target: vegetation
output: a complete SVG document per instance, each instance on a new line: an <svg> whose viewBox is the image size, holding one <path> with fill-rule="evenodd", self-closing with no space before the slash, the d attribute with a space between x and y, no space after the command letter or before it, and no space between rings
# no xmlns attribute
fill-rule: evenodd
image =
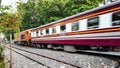
<svg viewBox="0 0 120 68"><path fill-rule="evenodd" d="M23 18L22 21L21 20L23 26L21 26L21 30L23 30L36 27L44 24L48 23L64 18L75 14L81 12L97 7L98 7L99 3L105 1L103 0L29 0L27 1L29 2L25 3L21 1L22 2L18 3L17 9L21 16Z"/></svg>
<svg viewBox="0 0 120 68"><path fill-rule="evenodd" d="M0 16L0 32L3 32L6 36L8 39L10 31L15 32L19 32L20 30L21 23L21 19L22 19L20 15L16 12L15 13L9 12L10 10L9 11L10 7L10 6L1 6L0 13L1 11Z"/></svg>
<svg viewBox="0 0 120 68"><path fill-rule="evenodd" d="M2 45L0 45L0 59L3 58L4 54L3 56L3 50L6 48Z"/></svg>
<svg viewBox="0 0 120 68"><path fill-rule="evenodd" d="M1 6L1 1L3 0L0 0L0 4Z"/></svg>
<svg viewBox="0 0 120 68"><path fill-rule="evenodd" d="M0 60L0 68L5 68L5 64L4 60Z"/></svg>
<svg viewBox="0 0 120 68"><path fill-rule="evenodd" d="M0 32L3 32L9 40L9 34L12 30L12 33L22 31L26 29L34 28L35 27L58 20L64 18L78 13L81 12L94 8L98 6L100 2L103 2L103 0L28 0L28 2L27 3L21 2L23 1L19 2L18 1L17 11L15 12L8 10L12 7L8 6L0 6Z"/></svg>
<svg viewBox="0 0 120 68"><path fill-rule="evenodd" d="M5 68L4 56L3 51L5 47L2 45L0 45L0 68Z"/></svg>
<svg viewBox="0 0 120 68"><path fill-rule="evenodd" d="M18 3L17 10L17 12L14 12L14 13L9 10L12 7L8 6L1 6L0 4L0 32L3 32L9 40L9 34L12 30L12 33L21 31L27 29L33 28L48 23L64 18L78 13L81 12L97 7L98 7L99 3L103 2L105 0L28 0L28 2L26 3L22 2L22 1ZM0 60L1 61L3 62L1 63L0 64L0 68L5 67L5 65L3 61L5 59ZM0 46L0 56L1 56L0 58L2 58L2 54L3 48L4 47ZM1 0L0 1L1 3Z"/></svg>

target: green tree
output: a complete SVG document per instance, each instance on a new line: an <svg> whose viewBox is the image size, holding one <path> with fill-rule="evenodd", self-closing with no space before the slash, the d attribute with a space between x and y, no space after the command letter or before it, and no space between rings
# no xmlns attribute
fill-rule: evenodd
<svg viewBox="0 0 120 68"><path fill-rule="evenodd" d="M23 3L23 2L18 3L19 5L17 7L18 12L20 13L23 19L22 20L23 27L22 25L21 30L23 30L36 27L41 25L45 25L44 24L52 22L66 17L79 13L93 8L98 7L99 3L101 3L105 0L28 0L28 2L27 3Z"/></svg>
<svg viewBox="0 0 120 68"><path fill-rule="evenodd" d="M5 7L3 6L0 10L1 11L0 16L0 32L6 33L5 34L8 39L9 33L10 31L17 32L19 32L20 31L21 21L22 18L21 15L20 16L17 12L13 13L8 12L8 11L10 7L6 6Z"/></svg>
<svg viewBox="0 0 120 68"><path fill-rule="evenodd" d="M35 2L34 1L30 1L30 0L26 3L20 2L18 7L17 5L17 7L18 11L22 17L23 18L22 21L22 25L24 26L21 26L21 31L27 29L32 28L38 26L38 23L35 17L36 17L35 14L35 10L34 5L35 7Z"/></svg>
<svg viewBox="0 0 120 68"><path fill-rule="evenodd" d="M0 0L0 7L1 5L1 1L3 0Z"/></svg>

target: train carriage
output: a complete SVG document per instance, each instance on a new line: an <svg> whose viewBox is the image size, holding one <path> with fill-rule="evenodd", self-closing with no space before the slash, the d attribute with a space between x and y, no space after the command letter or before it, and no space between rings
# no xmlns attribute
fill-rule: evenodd
<svg viewBox="0 0 120 68"><path fill-rule="evenodd" d="M68 17L65 18L45 25L34 28L27 30L21 32L19 37L21 38L20 42L23 44L28 44L37 47L43 47L57 49L63 49L66 51L75 51L78 49L108 49L106 50L110 49L113 50L117 48L120 49L120 14L120 1L107 5L103 6L87 11Z"/></svg>
<svg viewBox="0 0 120 68"><path fill-rule="evenodd" d="M58 48L65 48L65 50L72 49L80 48L84 47L85 48L89 47L93 48L92 47L106 48L120 47L120 13L120 2L116 2L118 3L113 3L108 5L93 9L85 12L79 13L75 15L59 20L36 28L31 29L31 41L33 45L38 46ZM67 48L69 49L66 49Z"/></svg>
<svg viewBox="0 0 120 68"><path fill-rule="evenodd" d="M17 44L24 45L31 45L30 38L31 40L30 31L29 29L18 33L15 33L14 38L16 39L13 41Z"/></svg>

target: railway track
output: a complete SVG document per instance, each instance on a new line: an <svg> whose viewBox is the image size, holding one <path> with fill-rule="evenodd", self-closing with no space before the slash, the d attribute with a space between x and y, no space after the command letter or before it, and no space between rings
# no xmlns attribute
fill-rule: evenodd
<svg viewBox="0 0 120 68"><path fill-rule="evenodd" d="M93 51L89 51L85 50L87 51L82 50L80 51L78 51L77 54L85 54L97 56L104 57L115 61L118 62L119 65L116 67L114 68L119 68L120 66L120 59L119 56L120 58L120 53L118 52L116 52L112 53L114 52L105 52ZM17 47L13 47L13 48L24 51L25 52L26 52L39 56L53 60L59 62L63 63L67 65L69 65L75 68L82 68L79 66L77 66L73 64L68 63L64 61L63 61L53 58L46 56L45 56L41 54L36 53L31 51L25 50L27 49L22 49ZM51 51L55 51L57 50L53 50ZM64 52L62 51L60 50L60 52ZM71 54L75 54L77 53L73 53ZM117 54L113 54L115 53L116 53ZM48 50L50 50L49 48ZM48 66L48 68L49 68L49 67Z"/></svg>
<svg viewBox="0 0 120 68"><path fill-rule="evenodd" d="M120 52L110 52L100 51L96 51L84 50L79 50L78 54L79 53L81 53L90 55L97 56L104 57L117 62L119 64L114 68L120 68Z"/></svg>
<svg viewBox="0 0 120 68"><path fill-rule="evenodd" d="M115 52L109 51L111 52L107 51L98 51L84 50L77 50L77 52L76 53L72 52L70 52L68 53L77 54L75 53L80 54L84 54L91 55L95 56L104 57L111 60L115 61L119 64L114 68L120 68L120 52ZM64 51L58 50L52 50L54 51L58 51L62 52ZM50 48L49 50L51 50Z"/></svg>
<svg viewBox="0 0 120 68"><path fill-rule="evenodd" d="M104 57L111 60L115 61L119 64L114 68L120 68L120 52L115 52L109 51L111 52L107 51L106 52L104 51L98 51L84 50L77 50L77 52L75 53L74 52L70 52L70 53L75 54L78 53L76 54L84 54L91 55L95 56ZM56 49L55 51L57 51ZM61 51L60 49L59 51Z"/></svg>
<svg viewBox="0 0 120 68"><path fill-rule="evenodd" d="M32 61L37 63L43 66L46 66L48 68L49 68L51 67L44 65L46 64L44 64L33 59L25 55L18 52L14 50L11 51L15 51L14 52L21 55L27 58L28 59L32 60ZM11 49L9 47L6 48Z"/></svg>
<svg viewBox="0 0 120 68"><path fill-rule="evenodd" d="M15 50L14 49L15 49L26 52L31 54L35 54L34 55L42 57L48 59L56 61L62 63L66 65L68 65L74 68L81 68L81 67L68 63L55 59L50 57L39 54L35 53L22 49L15 47L13 47L13 48L12 52L13 51L31 60L39 64L47 67L48 68L53 68L51 67L46 65L34 59L29 57L29 56L23 54ZM6 48L11 49L9 47Z"/></svg>
<svg viewBox="0 0 120 68"><path fill-rule="evenodd" d="M116 52L108 51L97 51L85 50L78 50L79 52L88 53L99 54L103 55L107 55L111 56L120 57L120 52Z"/></svg>

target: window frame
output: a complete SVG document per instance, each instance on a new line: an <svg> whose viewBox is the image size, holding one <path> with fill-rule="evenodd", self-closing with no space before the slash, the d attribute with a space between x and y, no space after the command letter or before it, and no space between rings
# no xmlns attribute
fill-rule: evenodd
<svg viewBox="0 0 120 68"><path fill-rule="evenodd" d="M120 17L120 11L116 11L112 13L112 18L111 22L112 21L111 25L114 26L120 26ZM119 13L119 16L118 18L119 20L113 20L113 19L117 19L117 18L114 18L113 14L114 16L114 14L118 15L117 13Z"/></svg>
<svg viewBox="0 0 120 68"><path fill-rule="evenodd" d="M79 21L76 21L72 23L71 26L71 31L78 31L80 28L79 24L80 25ZM73 29L73 25L75 27L77 24L78 28L74 30Z"/></svg>
<svg viewBox="0 0 120 68"><path fill-rule="evenodd" d="M87 29L96 29L99 28L100 25L100 17L99 16L93 17L92 18L89 18L87 19ZM90 23L89 20L92 20L92 19L97 19L97 20L95 20L95 22ZM93 24L98 24L93 26ZM90 25L90 24L92 24ZM94 21L94 20L93 21ZM92 26L91 25L92 25Z"/></svg>
<svg viewBox="0 0 120 68"><path fill-rule="evenodd" d="M45 28L45 33L48 34L49 34L49 28L47 28L46 30ZM48 33L47 31L48 29Z"/></svg>
<svg viewBox="0 0 120 68"><path fill-rule="evenodd" d="M60 26L60 31L66 31L66 27L67 29L66 24Z"/></svg>
<svg viewBox="0 0 120 68"><path fill-rule="evenodd" d="M52 34L53 34L57 33L56 28L57 27L52 27Z"/></svg>
<svg viewBox="0 0 120 68"><path fill-rule="evenodd" d="M25 34L21 34L20 38L23 39L25 39Z"/></svg>
<svg viewBox="0 0 120 68"><path fill-rule="evenodd" d="M43 30L40 30L40 34L41 36L44 35Z"/></svg>

